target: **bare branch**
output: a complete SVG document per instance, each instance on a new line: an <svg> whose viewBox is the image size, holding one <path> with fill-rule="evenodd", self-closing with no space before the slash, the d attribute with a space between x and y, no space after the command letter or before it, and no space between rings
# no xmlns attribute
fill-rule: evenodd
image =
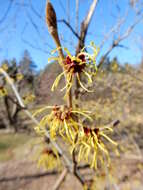
<svg viewBox="0 0 143 190"><path fill-rule="evenodd" d="M43 21L44 21L46 20L42 18L42 17L34 7L33 8L32 2L33 1L29 0L29 4L31 9L36 16Z"/></svg>
<svg viewBox="0 0 143 190"><path fill-rule="evenodd" d="M14 1L15 0L10 0L8 7L6 11L0 20L0 24L2 24L6 18L11 8Z"/></svg>
<svg viewBox="0 0 143 190"><path fill-rule="evenodd" d="M32 48L40 51L47 54L51 55L52 54L48 51L39 47L34 45L22 37L23 38L21 38L24 43L28 45Z"/></svg>
<svg viewBox="0 0 143 190"><path fill-rule="evenodd" d="M40 33L39 28L35 22L33 20L31 16L27 11L26 13L28 18L30 22L39 36L40 36Z"/></svg>
<svg viewBox="0 0 143 190"><path fill-rule="evenodd" d="M112 42L111 46L109 46L109 47L104 55L101 59L100 64L99 62L98 68L102 67L101 66L104 62L106 58L111 52L115 47L120 47L120 42L127 38L128 36L129 38L129 36L132 32L138 23L143 19L143 15L140 16L140 17L136 19L134 23L128 27L126 31L121 36L119 35L117 39Z"/></svg>
<svg viewBox="0 0 143 190"><path fill-rule="evenodd" d="M76 0L76 31L78 35L78 28L79 26L78 27L79 21L79 13L78 15L79 11L79 0Z"/></svg>
<svg viewBox="0 0 143 190"><path fill-rule="evenodd" d="M54 188L53 186L52 190L58 190L61 184L65 178L68 172L69 171L65 168L61 174L60 176L55 183Z"/></svg>
<svg viewBox="0 0 143 190"><path fill-rule="evenodd" d="M24 33L26 29L27 25L28 27L28 22L27 24L26 22L21 33L21 40L26 44L32 48L38 50L42 52L50 55L50 52L47 50L41 48L36 45L36 46L29 41L27 41L24 37ZM54 49L50 46L51 45L47 43L48 46L52 49Z"/></svg>
<svg viewBox="0 0 143 190"><path fill-rule="evenodd" d="M78 54L81 49L82 49L84 45L85 39L89 25L91 21L93 14L97 4L98 0L93 0L93 1L88 12L88 13L84 19L81 24L80 35L80 39L78 43L77 49L76 50L76 54Z"/></svg>
<svg viewBox="0 0 143 190"><path fill-rule="evenodd" d="M113 26L108 33L107 32L104 38L99 46L100 50L101 50L105 43L105 41L106 43L108 39L112 37L110 36L114 33L117 33L119 30L121 26L122 26L126 19L128 15L128 9L124 17L122 18L118 18L117 23L113 25Z"/></svg>
<svg viewBox="0 0 143 190"><path fill-rule="evenodd" d="M67 18L69 24L70 22L70 0L67 0Z"/></svg>
<svg viewBox="0 0 143 190"><path fill-rule="evenodd" d="M50 175L55 175L59 172L55 171L49 171L51 172L38 173L29 175L19 176L7 177L6 179L5 177L1 178L0 179L0 183L5 182L11 181L22 180L36 179L42 177L44 177Z"/></svg>
<svg viewBox="0 0 143 190"><path fill-rule="evenodd" d="M77 39L81 40L80 36L78 34L67 21L63 19L57 20L59 22L63 22L72 32L77 38Z"/></svg>
<svg viewBox="0 0 143 190"><path fill-rule="evenodd" d="M21 105L15 100L10 96L8 94L7 97L11 102L19 107L19 109L28 109L25 107L21 107Z"/></svg>
<svg viewBox="0 0 143 190"><path fill-rule="evenodd" d="M95 9L97 4L98 0L93 0L93 1L89 9L88 13L84 19L81 24L80 33L80 38L78 42L78 44L76 50L76 56L84 46L86 36L88 29L90 23ZM79 84L77 80L75 80L76 88L75 93L74 91L75 97L75 99L78 99L79 93L79 89L78 91L79 87Z"/></svg>
<svg viewBox="0 0 143 190"><path fill-rule="evenodd" d="M64 14L68 17L69 16L66 9L63 4L62 2L64 1L60 0L59 1L59 3L61 7ZM69 21L69 20L68 19L68 21Z"/></svg>

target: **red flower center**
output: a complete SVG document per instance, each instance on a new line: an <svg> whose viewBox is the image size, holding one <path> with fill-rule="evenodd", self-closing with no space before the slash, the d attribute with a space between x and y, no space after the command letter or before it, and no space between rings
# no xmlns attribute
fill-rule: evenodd
<svg viewBox="0 0 143 190"><path fill-rule="evenodd" d="M68 55L66 58L65 66L68 72L70 72L72 70L73 73L78 73L82 72L83 68L84 70L85 64L85 60L86 62L84 54L80 54L77 58L81 60L82 61L72 60L71 59Z"/></svg>
<svg viewBox="0 0 143 190"><path fill-rule="evenodd" d="M84 132L88 137L89 133L91 133L91 129L90 128L84 127Z"/></svg>

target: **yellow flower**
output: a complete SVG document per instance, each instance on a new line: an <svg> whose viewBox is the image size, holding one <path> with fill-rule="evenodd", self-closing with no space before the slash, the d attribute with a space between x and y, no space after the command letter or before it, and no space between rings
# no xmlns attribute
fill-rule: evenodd
<svg viewBox="0 0 143 190"><path fill-rule="evenodd" d="M43 116L38 126L35 128L38 133L45 133L47 129L49 129L50 135L53 140L55 140L56 136L59 135L66 141L70 143L71 144L73 144L75 137L78 132L78 131L81 126L81 124L74 119L78 116L76 115L79 114L89 119L91 119L90 116L88 116L86 111L73 110L64 105L65 106L56 106L58 105L51 107L49 106L48 108L48 106L37 111L34 115L36 115L42 113L47 109L51 109L52 108L52 110L50 114L45 114L47 115Z"/></svg>
<svg viewBox="0 0 143 190"><path fill-rule="evenodd" d="M91 84L92 82L92 76L96 74L97 70L96 62L96 58L98 51L96 47L93 42L88 47L92 49L93 50L93 54L90 54L86 52L84 47L77 56L72 56L66 47L64 50L65 51L67 55L64 61L64 71L59 75L57 77L52 87L52 91L57 87L59 82L62 77L62 76L66 76L66 86L60 90L63 91L65 88L67 91L66 93L70 90L73 84L73 80L74 76L76 77L80 86L86 91L91 92L91 91L86 88L81 81L80 76L80 74L82 74L88 79L88 83ZM49 59L50 61L53 60L60 61L59 58L55 57L53 57ZM93 70L93 72L90 72L90 70ZM54 50L53 52L55 52Z"/></svg>
<svg viewBox="0 0 143 190"><path fill-rule="evenodd" d="M4 64L1 65L3 66L1 66L3 70L7 71L8 70L8 66L5 62Z"/></svg>
<svg viewBox="0 0 143 190"><path fill-rule="evenodd" d="M42 167L41 166L46 169L50 169L51 170L55 168L60 168L61 163L60 160L58 152L57 153L56 149L46 148L44 148L42 152L41 151L40 156L38 162L38 167Z"/></svg>
<svg viewBox="0 0 143 190"><path fill-rule="evenodd" d="M26 104L33 102L35 99L35 95L31 94L26 94L28 95L23 96L24 104L28 105Z"/></svg>
<svg viewBox="0 0 143 190"><path fill-rule="evenodd" d="M6 96L8 94L6 88L5 88L2 86L0 86L0 97Z"/></svg>
<svg viewBox="0 0 143 190"><path fill-rule="evenodd" d="M24 74L18 73L16 75L16 80L18 81L22 80L24 76L22 75Z"/></svg>
<svg viewBox="0 0 143 190"><path fill-rule="evenodd" d="M83 127L83 130L79 132L78 139L77 143L73 146L72 151L75 149L79 150L78 151L78 162L81 162L79 161L84 160L90 164L91 168L97 168L97 162L98 158L104 165L103 157L103 153L104 153L106 157L108 162L110 161L109 154L107 149L104 144L104 143L101 138L102 137L103 137L111 143L116 146L117 146L117 143L115 142L107 136L104 132L104 130L112 131L113 130L109 127L100 128L96 128L92 129L87 127Z"/></svg>

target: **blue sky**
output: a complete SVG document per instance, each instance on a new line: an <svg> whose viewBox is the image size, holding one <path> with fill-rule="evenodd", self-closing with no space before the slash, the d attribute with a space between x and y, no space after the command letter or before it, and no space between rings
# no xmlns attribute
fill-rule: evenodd
<svg viewBox="0 0 143 190"><path fill-rule="evenodd" d="M11 0L0 0L1 5L0 6L0 62L4 59L11 59L15 57L18 62L22 56L25 49L29 51L32 58L35 63L39 69L43 69L47 65L48 61L47 61L51 51L55 46L54 42L48 32L47 27L45 23L45 8L46 0L31 0L33 10L30 5L30 0L14 0L12 4L10 4ZM115 26L118 16L122 17L125 13L127 9L128 5L128 0L100 0L97 6L91 23L88 32L86 39L87 46L92 40L98 46L99 46L105 34L107 34L111 27ZM140 49L140 37L143 33L143 20L135 29L128 39L124 40L121 44L127 46L128 49L121 48L117 48L112 51L110 55L110 59L116 55L121 63L128 62L132 64L137 64L141 61L142 55ZM65 19L69 18L70 23L74 29L76 25L75 18L75 0L69 0L69 5L67 0L51 0L52 3L56 11L58 19ZM67 27L62 23L58 23L59 33L62 40L62 45L68 48L74 54L77 43L77 39L75 37ZM79 0L79 29L80 27L80 23L86 15L92 0ZM134 11L130 9L125 23L121 28L120 33L122 34L126 29L129 25L133 23L135 17ZM110 38L105 44L103 48L100 53L98 60L105 53L111 42L112 36ZM68 12L68 7L71 9ZM9 10L7 13L7 9ZM40 15L40 19L38 15Z"/></svg>

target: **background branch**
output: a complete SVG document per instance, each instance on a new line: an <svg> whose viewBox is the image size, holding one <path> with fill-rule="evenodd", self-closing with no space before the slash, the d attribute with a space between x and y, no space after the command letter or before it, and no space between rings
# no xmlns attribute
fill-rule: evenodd
<svg viewBox="0 0 143 190"><path fill-rule="evenodd" d="M134 29L137 24L143 19L143 15L140 16L140 17L136 19L134 23L128 27L124 33L120 36L120 35L116 38L118 39L113 40L112 44L110 45L106 52L102 57L98 66L99 69L101 66L104 62L107 57L115 47L121 47L120 44L120 42L127 38L128 36L129 38L129 36ZM118 26L120 26L119 24Z"/></svg>
<svg viewBox="0 0 143 190"><path fill-rule="evenodd" d="M98 0L93 0L93 1L86 16L82 22L81 24L80 33L80 41L79 39L78 44L76 50L76 56L84 46L84 44L88 28L90 23L95 9L97 4Z"/></svg>

